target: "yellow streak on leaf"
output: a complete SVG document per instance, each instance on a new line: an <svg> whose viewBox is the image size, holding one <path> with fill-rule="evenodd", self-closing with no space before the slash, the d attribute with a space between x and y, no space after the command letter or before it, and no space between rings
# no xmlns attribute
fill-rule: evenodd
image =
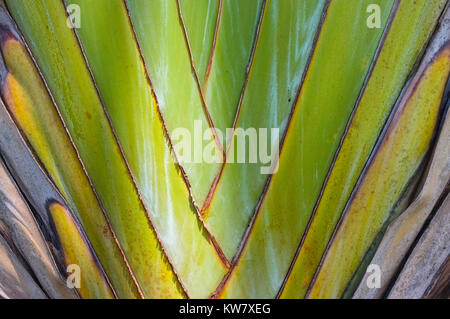
<svg viewBox="0 0 450 319"><path fill-rule="evenodd" d="M413 82L393 119L380 147L348 208L346 215L325 258L309 295L310 298L337 298L342 294L347 283L384 222L412 176L429 147L436 126L443 93L450 69L450 46L446 46L423 72L417 82Z"/></svg>

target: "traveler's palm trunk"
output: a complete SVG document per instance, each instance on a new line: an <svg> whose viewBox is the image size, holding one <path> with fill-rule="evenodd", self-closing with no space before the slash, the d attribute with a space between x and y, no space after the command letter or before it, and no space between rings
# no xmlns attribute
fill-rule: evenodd
<svg viewBox="0 0 450 319"><path fill-rule="evenodd" d="M450 178L448 91L450 67L450 13L447 0L316 0L6 0L0 2L0 298L313 298L448 297L448 182Z"/></svg>

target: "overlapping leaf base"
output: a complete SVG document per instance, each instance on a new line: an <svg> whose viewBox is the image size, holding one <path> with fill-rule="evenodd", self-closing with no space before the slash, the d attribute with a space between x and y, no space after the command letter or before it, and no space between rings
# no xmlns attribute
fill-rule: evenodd
<svg viewBox="0 0 450 319"><path fill-rule="evenodd" d="M447 233L438 226L448 219L447 186L449 162L448 78L450 71L450 19L447 0L316 0L5 0L0 9L1 80L0 127L0 268L0 297L164 298L309 298L430 296L445 289L438 285L450 253L437 233ZM276 171L261 173L267 164L260 156L255 162L236 162L234 149L237 130L279 129L279 156L274 158ZM211 132L200 137L220 161L182 161L176 130L181 127L195 136L198 125ZM365 272L369 263L378 264L386 274L378 290L367 289ZM65 286L67 266L79 265L83 280L76 291ZM25 259L16 258L17 249L31 240L37 251L22 250ZM419 244L415 240L426 220L436 216ZM412 250L411 260L398 277L397 268ZM406 284L407 280L424 282L416 291ZM415 275L415 268L430 264L423 276ZM432 249L429 261L421 259L421 250ZM10 217L26 219L25 227L19 227ZM14 269L24 273L24 282L11 275ZM228 139L221 134L229 129L234 134Z"/></svg>

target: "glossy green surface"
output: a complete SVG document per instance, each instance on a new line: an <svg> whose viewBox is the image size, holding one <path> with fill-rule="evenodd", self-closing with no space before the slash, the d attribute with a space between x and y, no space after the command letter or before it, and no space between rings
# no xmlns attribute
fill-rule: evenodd
<svg viewBox="0 0 450 319"><path fill-rule="evenodd" d="M212 51L216 27L220 4L220 0L198 0L194 2L191 0L179 0L179 2L189 41L194 62L200 82L203 85L207 71Z"/></svg>
<svg viewBox="0 0 450 319"><path fill-rule="evenodd" d="M386 227L396 208L400 213L407 183L420 179L422 172L418 170L436 127L442 93L450 68L447 32L435 33L433 44L426 46L447 0L133 0L5 0L35 60L31 60L16 35L6 13L0 8L0 59L1 97L40 165L31 166L52 179L49 184L62 203L63 196L81 223L118 297L177 298L187 297L260 298L341 297L349 283L356 284L355 270L364 271L367 252L382 227ZM81 241L72 222L55 209L59 232L64 232L60 249L71 261L82 256L83 267L90 267L89 252ZM96 269L89 269L92 279L82 295L109 294ZM79 8L81 28L72 29L65 10L73 14L74 5ZM34 187L22 187L26 197L47 196L47 191L36 191L42 183L31 183ZM396 117L388 117L411 74L415 79L396 108ZM367 25L380 8L380 28ZM421 68L418 74L415 69L424 50L428 52ZM228 151L226 164L219 163L223 146ZM17 169L21 186L27 169ZM42 232L54 232L48 221ZM216 126L217 140L207 129ZM237 128L229 144L232 125ZM189 145L179 149L187 136ZM43 84L35 66L42 72ZM442 47L439 57L431 58Z"/></svg>
<svg viewBox="0 0 450 319"><path fill-rule="evenodd" d="M11 114L42 163L48 173L81 222L96 252L118 295L125 298L138 298L139 294L125 263L120 250L115 241L112 232L86 175L81 164L48 94L28 54L22 44L15 39L11 39L2 44L2 55L9 71L7 76L1 88L1 92Z"/></svg>
<svg viewBox="0 0 450 319"><path fill-rule="evenodd" d="M71 0L67 2L78 4L83 12L82 21L83 27L77 30L108 112L136 181L139 190L148 209L162 244L187 290L191 297L207 297L214 289L225 273L225 269L204 230L190 201L188 190L177 167L164 134L164 129L158 114L138 51L132 32L124 4L120 1L98 0L89 3L79 0ZM107 23L113 19L114 24ZM197 285L202 280L202 286Z"/></svg>
<svg viewBox="0 0 450 319"><path fill-rule="evenodd" d="M269 151L271 147L270 139L276 139L271 134L271 128L279 128L281 137L288 121L288 116L294 102L312 47L315 34L325 5L325 1L306 1L291 0L287 1L267 1L259 38L255 53L254 61L250 71L248 82L237 127L245 130L249 128L268 128L267 140L263 138L262 142L267 142ZM261 174L261 167L268 167L271 163L236 163L237 159L230 155L227 160L236 162L226 164L210 206L206 212L205 219L208 227L216 237L224 252L229 259L233 257L268 177L268 174ZM248 148L246 152L248 158Z"/></svg>
<svg viewBox="0 0 450 319"><path fill-rule="evenodd" d="M340 224L336 230L331 243L327 250L310 291L307 296L311 298L337 298L341 296L347 284L376 235L384 223L389 217L402 193L418 168L428 149L438 123L438 116L450 68L450 44L447 44L431 63L419 72L409 86L399 105L380 143L375 150L374 156L363 173L346 209Z"/></svg>
<svg viewBox="0 0 450 319"><path fill-rule="evenodd" d="M182 297L183 293L162 250L151 226L146 212L140 200L110 127L72 29L68 28L66 22L67 16L62 2L57 0L39 0L31 2L24 0L7 1L8 7L28 43L52 93L97 192L137 279L146 297Z"/></svg>
<svg viewBox="0 0 450 319"><path fill-rule="evenodd" d="M212 118L215 124L216 128L221 130L225 134L227 128L232 128L247 72L247 66L249 65L252 51L256 37L258 23L260 19L263 0L244 1L238 0L224 0L218 30L215 50L212 58L210 74L203 87L206 102Z"/></svg>
<svg viewBox="0 0 450 319"><path fill-rule="evenodd" d="M312 211L350 115L354 107L380 40L394 1L375 1L381 6L382 29L367 29L365 10L372 0L350 2L342 0L337 0L330 3L305 81L302 88L287 134L280 156L279 170L273 177L237 266L232 273L221 295L225 298L244 298L251 297L271 298L275 297L287 272ZM352 45L341 45L345 43L352 43Z"/></svg>
<svg viewBox="0 0 450 319"><path fill-rule="evenodd" d="M185 169L191 185L194 197L200 207L207 195L210 186L220 167L220 163L215 162L209 163L203 160L203 146L211 145L213 149L220 150L221 145L214 145L214 138L210 135L202 139L204 133L209 127L208 119L202 101L201 93L192 70L188 47L186 43L183 29L181 25L176 1L158 0L149 1L145 0L127 1L131 17L154 89L166 125L170 135L174 137L173 142L175 146L184 140L175 134L176 129L188 130L191 140L190 158L185 158L181 164ZM177 155L182 155L179 149Z"/></svg>
<svg viewBox="0 0 450 319"><path fill-rule="evenodd" d="M434 1L423 0L415 2L415 6L410 6L410 2L400 1L393 21L364 92L332 170L314 217L283 293L281 298L303 298L334 228L366 161L405 82L409 72L419 55L423 46L433 30L440 13L446 1ZM412 26L418 32L410 33Z"/></svg>

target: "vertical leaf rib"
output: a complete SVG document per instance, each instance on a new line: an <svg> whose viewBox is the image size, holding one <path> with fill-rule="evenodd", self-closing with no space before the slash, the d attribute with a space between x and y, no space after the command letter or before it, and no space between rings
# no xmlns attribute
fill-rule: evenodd
<svg viewBox="0 0 450 319"><path fill-rule="evenodd" d="M254 58L242 102L240 114L235 126L246 130L254 127L257 131L261 128L268 129L267 141L269 150L275 146L270 139L276 138L270 135L271 128L279 128L281 132L285 130L295 98L297 94L312 47L326 1L267 1L260 28L260 35L255 49ZM229 151L225 167L210 206L204 216L207 225L218 241L227 257L231 259L235 255L246 228L266 182L268 175L261 174L261 167L271 165L258 160L254 163L248 163L249 156L247 151L246 163L236 163L233 153ZM231 147L235 148L237 144L232 142Z"/></svg>
<svg viewBox="0 0 450 319"><path fill-rule="evenodd" d="M259 2L249 2L239 1L237 5L231 0L226 1L227 6L225 10L221 35L219 39L217 58L214 62L211 81L206 83L204 91L206 92L209 105L215 119L220 122L219 127L224 134L229 128L235 129L242 105L243 98L247 87L249 74L253 64L256 47L260 36L261 24L263 19L266 6L266 0ZM210 206L217 189L218 184L222 176L226 161L224 161L211 186L201 209L202 213L206 213ZM223 143L224 147L225 157L228 153L230 144L227 135ZM235 54L232 58L233 63L229 63L230 59L229 54ZM250 40L254 30L255 29L253 42ZM247 22L254 20L254 24L247 24ZM246 21L241 25L236 22ZM248 65L244 65L248 59ZM258 15L254 14L259 11ZM236 41L237 37L240 41Z"/></svg>
<svg viewBox="0 0 450 319"><path fill-rule="evenodd" d="M219 137L216 131L213 119L211 117L208 106L205 100L204 96L201 82L195 65L194 58L190 42L189 37L187 33L186 27L182 13L181 8L180 0L176 0L178 15L183 32L183 33L191 63L192 72L194 76L201 99L202 105L204 109L205 115L209 124L209 128L210 128L215 141L217 147L217 151L223 152L222 139L223 138Z"/></svg>
<svg viewBox="0 0 450 319"><path fill-rule="evenodd" d="M183 18L184 23L187 33L186 35L189 40L190 46L195 67L201 86L203 87L209 69L211 59L214 55L215 46L218 28L221 17L223 4L223 0L199 0L194 2L190 0L180 0L179 4Z"/></svg>
<svg viewBox="0 0 450 319"><path fill-rule="evenodd" d="M210 52L207 66L203 80L203 82L202 87L205 88L205 83L208 81L211 71L212 64L216 50L218 33L219 33L219 29L221 25L221 21L223 12L223 4L224 0L219 0L219 5L217 15L213 40L212 46Z"/></svg>
<svg viewBox="0 0 450 319"><path fill-rule="evenodd" d="M204 84L204 92L207 104L216 127L225 133L227 128L233 127L240 99L248 78L249 71L253 62L256 44L259 38L260 27L266 1L257 0L251 1L222 0L223 4L222 6L220 23L217 28L217 37L214 54L211 58L209 76ZM228 141L224 141L224 149Z"/></svg>
<svg viewBox="0 0 450 319"><path fill-rule="evenodd" d="M422 161L428 149L436 127L444 89L447 82L450 69L450 45L447 44L436 56L434 60L428 64L422 66L419 72L409 85L384 132L382 137L373 150L371 158L363 171L329 242L307 294L311 298L335 298L340 296L374 238L377 233L388 218L400 196Z"/></svg>
<svg viewBox="0 0 450 319"><path fill-rule="evenodd" d="M127 277L129 266L114 232L93 188L91 183L85 172L82 162L68 135L44 83L42 82L41 77L26 49L18 40L8 35L7 31L1 31L2 55L5 60L6 73L2 75L3 81L1 89L1 93L7 104L9 111L33 148L46 170L53 180L82 223L105 268L120 296L127 297L135 297L139 296L135 286L132 271Z"/></svg>
<svg viewBox="0 0 450 319"><path fill-rule="evenodd" d="M138 0L136 1L126 1L134 27L153 87L159 105L168 131L172 138L179 159L189 179L193 194L195 199L201 207L216 174L220 169L221 149L217 145L215 134L209 134L204 138L203 131L211 127L204 109L205 104L192 67L190 54L180 20L177 4L177 0L158 0L152 1ZM190 152L188 159L183 160L177 145L184 141L183 136L174 135L175 129L182 129L190 134L191 144L195 150L189 149L184 152ZM202 144L210 146L215 153L216 158L210 163L202 160L203 152ZM200 133L196 133L195 126L199 129ZM195 152L200 158L194 157Z"/></svg>
<svg viewBox="0 0 450 319"><path fill-rule="evenodd" d="M297 252L292 269L287 275L285 291L281 294L281 298L303 298L328 241L331 236L338 219L375 144L385 122L403 86L410 71L417 59L435 26L445 1L436 2L424 1L417 1L413 6L408 2L397 1L376 58L373 62L374 66L365 85L339 149L320 197L307 228L307 232L302 240ZM410 32L412 25L417 27L418 31L414 33Z"/></svg>
<svg viewBox="0 0 450 319"><path fill-rule="evenodd" d="M436 146L430 159L430 164L427 172L425 181L419 193L412 204L399 216L393 220L386 232L377 250L370 263L379 265L383 271L383 276L381 277L380 288L375 290L367 287L367 275L360 279L360 284L352 298L381 298L385 293L396 274L398 269L426 220L432 212L439 201L447 186L450 176L450 151L448 147L450 135L450 117L447 115L444 120ZM446 13L441 19L442 23L439 30L435 35L431 43L428 47L426 56L424 60L433 58L435 54L450 33L450 11L448 8ZM443 103L445 103L445 96Z"/></svg>
<svg viewBox="0 0 450 319"><path fill-rule="evenodd" d="M321 29L287 130L279 159L279 171L272 175L267 191L261 198L254 216L254 223L248 227L242 246L241 255L222 292L220 297L246 297L250 296L275 297L288 270L308 221L346 126L367 76L394 1L375 2L381 7L381 29L370 29L366 27L366 7L374 1L347 2L343 1L331 1L321 24ZM268 280L255 279L255 272ZM300 203L294 203L295 198L301 199ZM352 46L340 45L344 43L352 43Z"/></svg>
<svg viewBox="0 0 450 319"><path fill-rule="evenodd" d="M146 297L182 297L184 293L160 245L156 234L149 222L147 215L121 153L120 147L116 142L114 135L76 37L71 29L67 27L67 16L62 2L57 0L49 1L7 1L8 6L26 39L47 82L86 168L96 190L139 283Z"/></svg>
<svg viewBox="0 0 450 319"><path fill-rule="evenodd" d="M154 226L165 250L175 270L190 296L201 297L208 296L217 284L225 270L209 236L191 203L188 191L172 154L170 144L165 135L165 130L158 113L158 107L152 93L149 80L145 71L130 23L126 6L122 1L97 0L94 4L76 0L70 0L66 3L79 5L83 13L82 22L86 27L77 30L107 111L115 128L136 183ZM115 25L103 24L109 19L115 20ZM202 280L203 284L200 288L197 283ZM102 52L111 52L106 57Z"/></svg>
<svg viewBox="0 0 450 319"><path fill-rule="evenodd" d="M164 136L168 142L175 163L183 179L185 185L189 194L191 204L197 215L199 220L212 243L223 264L228 268L230 263L223 253L221 248L217 242L214 236L208 230L204 221L197 203L195 199L193 194L191 185L185 170L178 160L177 155L174 149L172 141L165 122L156 96L154 90L153 85L148 72L148 68L144 57L142 51L131 17L129 9L126 0L123 0L124 5L126 10L130 25L139 55L143 65L147 81L148 84L151 90L151 94L155 104L158 117L163 128Z"/></svg>
<svg viewBox="0 0 450 319"><path fill-rule="evenodd" d="M47 295L53 298L72 298L80 295L87 298L113 298L117 296L79 222L62 197L37 163L4 106L1 102L0 119L1 128L0 147L2 155L7 162L11 176L1 164L0 195L0 234L7 240L29 272ZM66 280L69 265L78 265L81 285L76 287L68 287ZM50 205L55 205L65 214L66 230L56 227L56 221L50 210ZM77 236L72 236L71 244L67 245L66 231L75 232ZM27 203L22 197L22 193L26 197ZM74 251L78 253L69 254Z"/></svg>

